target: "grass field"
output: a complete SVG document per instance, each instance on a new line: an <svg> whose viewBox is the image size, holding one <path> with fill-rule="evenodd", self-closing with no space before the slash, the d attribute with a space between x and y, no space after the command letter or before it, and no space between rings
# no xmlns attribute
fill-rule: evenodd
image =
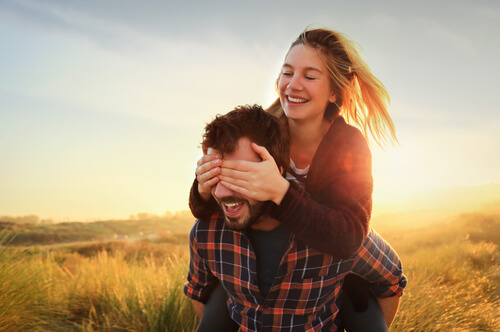
<svg viewBox="0 0 500 332"><path fill-rule="evenodd" d="M0 236L4 246L0 248L0 331L194 331L197 322L188 300L182 293L189 258L186 233L178 234L164 231L158 236L147 239L84 242L54 245L34 245L30 239L24 247L19 240L12 247L12 236L16 228L4 229ZM376 220L374 228L389 241L403 260L405 272L409 280L392 331L500 331L500 215L475 213L458 215L436 224L426 221L425 226L417 227ZM134 232L141 227L128 225ZM26 226L25 233L35 232Z"/></svg>

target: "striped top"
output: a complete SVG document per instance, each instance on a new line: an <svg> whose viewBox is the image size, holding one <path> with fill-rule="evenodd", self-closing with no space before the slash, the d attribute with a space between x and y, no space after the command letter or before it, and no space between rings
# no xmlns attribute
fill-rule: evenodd
<svg viewBox="0 0 500 332"><path fill-rule="evenodd" d="M362 245L352 257L343 260L320 252L298 241L293 233L290 235L289 246L282 259L275 278L268 295L264 298L260 292L257 281L257 265L255 253L245 232L234 231L225 227L224 218L215 213L208 222L197 220L190 234L190 249L191 257L189 271L184 291L191 299L206 303L214 286L219 280L229 296L228 306L231 317L240 324L243 331L336 331L335 319L338 313L338 301L344 277L351 272L362 276L375 285L371 289L377 297L400 296L406 283L399 258L392 249L375 231L371 230Z"/></svg>
<svg viewBox="0 0 500 332"><path fill-rule="evenodd" d="M301 186L304 190L305 186L305 183L310 166L310 165L303 169L298 169L292 159L290 159L290 166L288 171L286 174L286 180L290 181L294 181Z"/></svg>

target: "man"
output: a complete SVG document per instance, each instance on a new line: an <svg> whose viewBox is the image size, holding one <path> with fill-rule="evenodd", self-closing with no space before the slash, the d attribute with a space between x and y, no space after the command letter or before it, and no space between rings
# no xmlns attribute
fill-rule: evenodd
<svg viewBox="0 0 500 332"><path fill-rule="evenodd" d="M280 223L269 216L268 208L273 202L260 202L249 199L226 188L219 182L212 189L212 195L221 208L222 213L216 213L208 220L197 220L190 234L191 261L185 292L191 299L198 315L203 312L205 304L218 281L222 284L228 296L228 308L232 319L238 323L243 331L335 331L338 324L336 320L340 304L341 287L345 276L350 273L358 274L373 283L372 291L376 296L389 325L394 317L406 280L402 273L401 263L393 250L372 230L361 247L351 258L343 260L322 253L302 243ZM259 106L244 106L218 117L206 127L203 144L203 148L209 153L218 153L227 160L261 161L260 157L252 148L252 142L265 147L274 159L279 169L287 170L289 154L287 131L276 118L263 111Z"/></svg>

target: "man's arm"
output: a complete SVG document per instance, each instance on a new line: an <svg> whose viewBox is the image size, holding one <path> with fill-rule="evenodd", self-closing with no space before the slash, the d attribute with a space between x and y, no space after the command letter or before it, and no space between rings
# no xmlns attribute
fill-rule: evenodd
<svg viewBox="0 0 500 332"><path fill-rule="evenodd" d="M371 283L370 287L380 306L388 327L392 324L398 309L400 298L407 283L406 278L403 273L401 261L395 252L388 243L383 240L375 231L371 230L355 258L355 263L353 267L353 272L363 277Z"/></svg>
<svg viewBox="0 0 500 332"><path fill-rule="evenodd" d="M187 278L187 283L184 284L184 292L193 302L193 306L196 313L200 318L204 310L206 304L203 304L208 298L211 292L217 283L218 282L216 278L205 263L204 258L198 253L197 231L201 221L197 220L190 233L189 244L190 242L190 257L189 270Z"/></svg>
<svg viewBox="0 0 500 332"><path fill-rule="evenodd" d="M380 298L376 298L379 305L386 321L388 327L390 327L396 315L398 308L400 300L400 296L392 296L394 297Z"/></svg>
<svg viewBox="0 0 500 332"><path fill-rule="evenodd" d="M202 316L206 305L201 302L194 300L192 300L192 304L195 312L199 319L201 319Z"/></svg>

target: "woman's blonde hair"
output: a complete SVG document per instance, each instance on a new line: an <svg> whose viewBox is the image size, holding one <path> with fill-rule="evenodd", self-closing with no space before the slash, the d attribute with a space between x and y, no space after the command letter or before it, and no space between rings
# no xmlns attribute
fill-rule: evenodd
<svg viewBox="0 0 500 332"><path fill-rule="evenodd" d="M317 50L328 69L331 87L337 98L336 102L329 105L325 111L325 118L332 119L338 115L343 116L347 122L359 128L368 140L373 139L379 146L383 147L388 143L397 144L396 131L392 120L388 112L390 101L389 95L385 87L374 75L361 57L359 50L359 46L342 34L337 32L325 29L306 29L292 44L288 52L296 45L307 45ZM272 114L281 118L285 116L279 98L266 110ZM278 92L279 76L275 84Z"/></svg>

